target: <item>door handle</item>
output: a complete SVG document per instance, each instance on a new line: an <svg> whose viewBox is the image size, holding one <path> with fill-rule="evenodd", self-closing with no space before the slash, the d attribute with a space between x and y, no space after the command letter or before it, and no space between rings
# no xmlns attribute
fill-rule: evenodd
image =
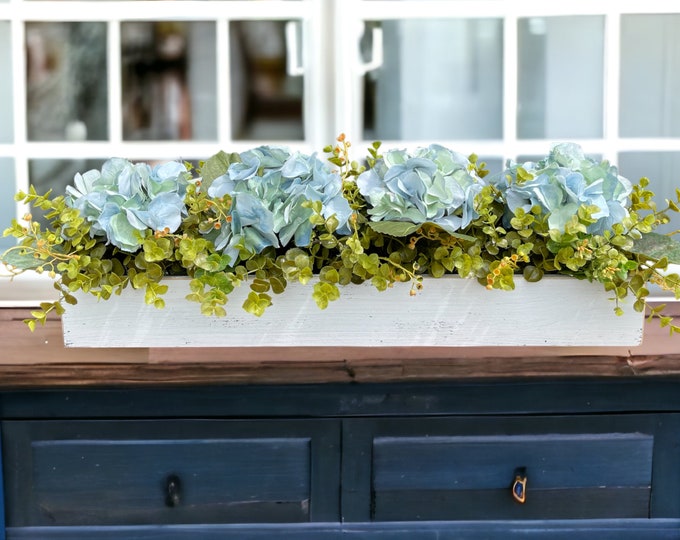
<svg viewBox="0 0 680 540"><path fill-rule="evenodd" d="M173 474L167 477L165 487L165 502L166 506L171 507L175 507L179 505L181 500L181 483L179 477Z"/></svg>
<svg viewBox="0 0 680 540"><path fill-rule="evenodd" d="M523 505L526 501L527 493L527 473L525 467L515 469L515 477L511 487L512 495L515 501Z"/></svg>

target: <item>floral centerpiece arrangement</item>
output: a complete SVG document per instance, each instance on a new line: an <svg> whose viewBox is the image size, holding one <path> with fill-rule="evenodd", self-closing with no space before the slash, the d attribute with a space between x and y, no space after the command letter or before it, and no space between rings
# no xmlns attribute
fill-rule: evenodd
<svg viewBox="0 0 680 540"><path fill-rule="evenodd" d="M51 275L60 300L43 303L26 322L32 330L52 311L62 314L65 304L76 304L75 292L84 291L105 301L129 286L145 291L145 303L164 308L165 276L184 275L191 277L190 300L207 316L225 316L230 293L239 285L251 288L242 308L259 317L292 282L313 283L310 292L320 309L339 298L343 286L369 281L380 291L400 282L410 282L413 296L423 287L423 276L441 277L449 273L475 280L488 289L512 290L519 275L528 281L538 281L547 273L600 282L615 301L613 310L621 311L618 300L633 296L633 309L654 315L673 332L680 332L660 306L650 309L646 302L651 283L680 296L680 276L667 272L668 264L680 264L680 243L653 230L669 220L669 212L679 212L680 192L659 209L644 177L636 185L619 175L616 166L587 158L580 147L572 143L558 144L539 162L508 163L506 170L491 175L474 155L467 157L436 144L410 152L399 149L382 151L380 143L373 143L363 165L350 159L350 143L341 134L336 143L324 149L325 157L294 152L282 147L261 146L239 154L218 153L194 169L187 163L170 162L155 166L110 158L100 169L77 174L63 195L38 194L33 187L15 198L43 214L42 222L29 214L3 232L19 240L0 257L13 275L29 270Z"/></svg>

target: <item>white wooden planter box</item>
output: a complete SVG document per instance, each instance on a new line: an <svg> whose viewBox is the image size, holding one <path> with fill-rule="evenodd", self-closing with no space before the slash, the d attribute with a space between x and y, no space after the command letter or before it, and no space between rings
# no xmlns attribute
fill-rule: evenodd
<svg viewBox="0 0 680 540"><path fill-rule="evenodd" d="M454 347L487 346L633 346L641 343L644 317L628 304L623 305L624 316L614 315L614 302L600 284L549 275L535 284L517 278L515 291L487 290L475 281L452 277L426 279L422 290L415 296L409 296L410 284L400 284L384 292L377 291L369 284L348 286L341 289L341 298L324 310L319 309L312 298L312 285L290 284L283 295L273 295L273 304L260 319L245 312L241 306L250 289L245 285L230 295L225 318L206 317L201 314L199 305L184 299L189 290L187 279L177 278L168 279L169 290L166 296L166 307L160 310L144 304L143 292L127 288L120 297L98 302L92 295L80 295L76 306L68 306L62 318L65 344L69 347L228 347L291 346L431 346Z"/></svg>

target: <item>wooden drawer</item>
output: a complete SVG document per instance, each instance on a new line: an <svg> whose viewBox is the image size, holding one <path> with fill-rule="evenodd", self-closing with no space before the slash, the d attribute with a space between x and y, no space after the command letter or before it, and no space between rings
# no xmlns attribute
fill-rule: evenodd
<svg viewBox="0 0 680 540"><path fill-rule="evenodd" d="M528 418L404 419L398 421L369 421L357 429L367 446L364 454L370 457L370 470L357 473L370 478L370 519L374 521L447 520L650 518L655 429L649 418ZM512 489L517 479L527 481L524 487L525 501L513 496Z"/></svg>
<svg viewBox="0 0 680 540"><path fill-rule="evenodd" d="M334 488L322 485L326 479L313 478L313 470L320 460L333 460L333 447L338 438L337 428L319 421L302 424L294 421L269 422L209 421L74 421L3 422L8 525L16 527L38 526L260 522L304 522L313 520L314 491ZM337 488L338 469L326 477ZM317 518L329 519L319 507Z"/></svg>

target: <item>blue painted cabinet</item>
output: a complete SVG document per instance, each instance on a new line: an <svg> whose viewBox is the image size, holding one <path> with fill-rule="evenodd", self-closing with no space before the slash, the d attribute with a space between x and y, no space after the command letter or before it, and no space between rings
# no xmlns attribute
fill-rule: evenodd
<svg viewBox="0 0 680 540"><path fill-rule="evenodd" d="M275 386L28 391L0 393L6 539L133 540L218 539L378 539L382 540L539 538L562 539L680 539L680 380L654 380L461 384Z"/></svg>

